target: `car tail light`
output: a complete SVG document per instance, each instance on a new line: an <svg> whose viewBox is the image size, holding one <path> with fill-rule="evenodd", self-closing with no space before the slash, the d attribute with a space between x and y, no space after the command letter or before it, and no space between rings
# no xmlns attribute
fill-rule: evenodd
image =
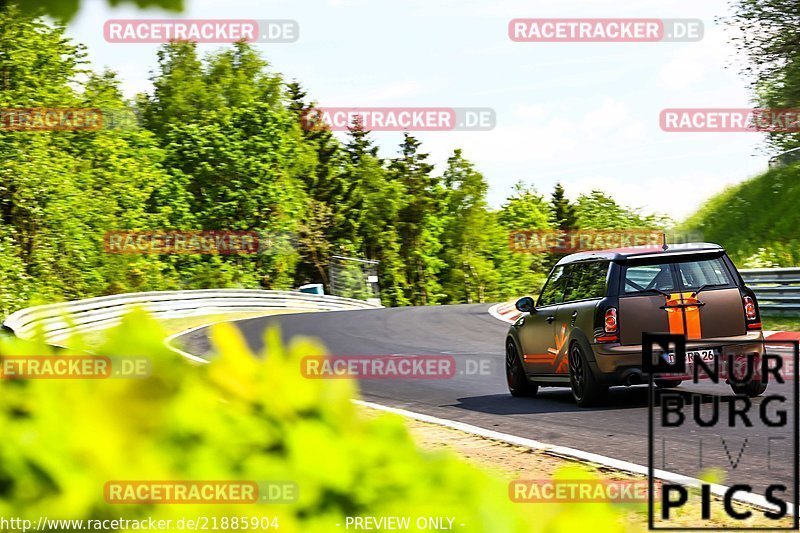
<svg viewBox="0 0 800 533"><path fill-rule="evenodd" d="M755 302L751 296L743 296L743 305L746 319L748 323L747 325L747 329L752 330L759 330L762 326L761 322L755 322L757 318L757 312Z"/></svg>
<svg viewBox="0 0 800 533"><path fill-rule="evenodd" d="M618 331L617 308L610 308L605 311L603 328L604 334L596 337L594 341L601 343L616 342L619 340Z"/></svg>
<svg viewBox="0 0 800 533"><path fill-rule="evenodd" d="M755 303L752 297L748 296L743 296L743 302L745 314L748 321L752 321L756 320L757 316Z"/></svg>
<svg viewBox="0 0 800 533"><path fill-rule="evenodd" d="M618 329L617 312L616 308L613 307L606 310L604 320L604 332L607 334L617 333Z"/></svg>

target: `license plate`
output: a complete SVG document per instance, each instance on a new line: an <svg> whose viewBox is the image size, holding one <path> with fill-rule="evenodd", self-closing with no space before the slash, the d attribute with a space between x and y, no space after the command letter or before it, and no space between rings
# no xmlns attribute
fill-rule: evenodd
<svg viewBox="0 0 800 533"><path fill-rule="evenodd" d="M686 361L687 365L692 365L694 362L695 356L702 361L709 363L713 363L718 353L718 349L704 349L700 350L686 350ZM670 364L674 364L675 358L674 353L669 353L667 357Z"/></svg>

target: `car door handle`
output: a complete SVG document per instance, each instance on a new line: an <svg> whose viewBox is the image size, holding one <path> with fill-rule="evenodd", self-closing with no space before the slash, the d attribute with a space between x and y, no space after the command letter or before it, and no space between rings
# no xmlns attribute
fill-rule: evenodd
<svg viewBox="0 0 800 533"><path fill-rule="evenodd" d="M547 315L546 320L548 323L552 323L555 319L555 316L548 316Z"/></svg>

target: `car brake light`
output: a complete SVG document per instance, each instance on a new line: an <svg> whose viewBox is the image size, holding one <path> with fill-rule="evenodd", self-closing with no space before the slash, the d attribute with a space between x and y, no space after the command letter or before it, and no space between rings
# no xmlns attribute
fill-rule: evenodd
<svg viewBox="0 0 800 533"><path fill-rule="evenodd" d="M594 339L598 343L605 343L618 342L619 338L618 335L614 334L613 335L609 335L599 336Z"/></svg>
<svg viewBox="0 0 800 533"><path fill-rule="evenodd" d="M757 316L755 303L752 297L748 296L743 296L743 302L745 314L748 321L752 321L756 320Z"/></svg>
<svg viewBox="0 0 800 533"><path fill-rule="evenodd" d="M606 310L604 320L604 329L605 333L609 334L616 333L618 329L617 312L616 308L613 307Z"/></svg>
<svg viewBox="0 0 800 533"><path fill-rule="evenodd" d="M616 308L608 308L604 315L604 335L602 335L595 337L595 342L601 343L618 342L619 340L618 331L617 312Z"/></svg>

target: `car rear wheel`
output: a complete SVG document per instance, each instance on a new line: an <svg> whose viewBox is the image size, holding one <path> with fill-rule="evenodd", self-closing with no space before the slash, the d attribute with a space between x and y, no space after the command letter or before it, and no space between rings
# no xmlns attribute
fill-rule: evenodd
<svg viewBox="0 0 800 533"><path fill-rule="evenodd" d="M587 359L579 344L575 341L570 348L569 357L569 372L572 394L578 406L583 407L587 407L597 404L607 393L608 387L600 384L595 378L589 367Z"/></svg>
<svg viewBox="0 0 800 533"><path fill-rule="evenodd" d="M681 380L673 380L659 379L655 379L654 382L655 386L660 389L669 389L678 387L682 382Z"/></svg>
<svg viewBox="0 0 800 533"><path fill-rule="evenodd" d="M520 359L518 351L514 342L509 339L506 345L506 371L507 383L510 394L515 397L532 397L536 395L538 391L538 386L529 382L526 376L524 368Z"/></svg>
<svg viewBox="0 0 800 533"><path fill-rule="evenodd" d="M731 381L730 386L735 395L746 395L749 397L755 397L759 396L765 392L767 388L767 383L760 381L752 381L745 384L736 384Z"/></svg>

